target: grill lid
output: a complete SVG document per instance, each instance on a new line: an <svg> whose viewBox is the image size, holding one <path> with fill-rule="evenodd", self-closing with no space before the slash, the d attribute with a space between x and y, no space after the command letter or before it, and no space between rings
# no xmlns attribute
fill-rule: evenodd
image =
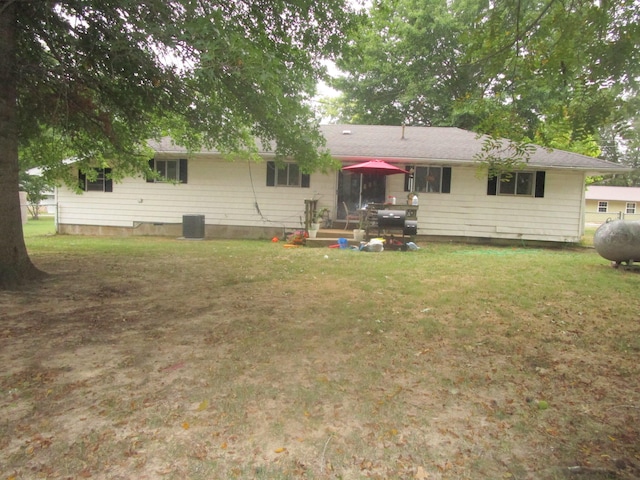
<svg viewBox="0 0 640 480"><path fill-rule="evenodd" d="M406 214L406 210L379 210L377 214L378 224L379 227L404 227Z"/></svg>

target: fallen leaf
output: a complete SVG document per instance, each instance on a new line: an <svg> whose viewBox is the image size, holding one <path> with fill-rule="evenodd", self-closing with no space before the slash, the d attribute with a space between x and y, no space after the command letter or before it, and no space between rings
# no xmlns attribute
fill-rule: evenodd
<svg viewBox="0 0 640 480"><path fill-rule="evenodd" d="M197 410L200 411L202 411L208 408L209 403L208 400L203 400L199 405Z"/></svg>
<svg viewBox="0 0 640 480"><path fill-rule="evenodd" d="M185 366L185 362L178 362L178 363L164 367L158 370L161 372L168 372L176 370L184 367Z"/></svg>
<svg viewBox="0 0 640 480"><path fill-rule="evenodd" d="M286 451L286 448L282 447L278 448L273 451L276 453L282 453Z"/></svg>
<svg viewBox="0 0 640 480"><path fill-rule="evenodd" d="M429 478L429 474L426 471L422 466L418 466L416 473L414 477L417 480L425 480Z"/></svg>
<svg viewBox="0 0 640 480"><path fill-rule="evenodd" d="M191 427L190 426L188 422L183 422L182 424L182 428L186 430L187 430Z"/></svg>

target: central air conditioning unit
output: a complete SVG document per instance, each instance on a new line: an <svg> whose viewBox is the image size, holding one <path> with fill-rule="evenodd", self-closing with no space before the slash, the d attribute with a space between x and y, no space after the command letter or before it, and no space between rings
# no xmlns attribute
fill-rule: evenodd
<svg viewBox="0 0 640 480"><path fill-rule="evenodd" d="M205 233L205 215L189 214L191 215L183 215L183 237L189 239L204 239Z"/></svg>

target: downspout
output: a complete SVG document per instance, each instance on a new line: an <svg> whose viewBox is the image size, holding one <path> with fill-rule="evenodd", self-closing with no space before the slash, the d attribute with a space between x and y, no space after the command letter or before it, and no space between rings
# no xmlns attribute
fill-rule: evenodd
<svg viewBox="0 0 640 480"><path fill-rule="evenodd" d="M59 234L59 213L58 192L58 188L56 185L54 188L54 195L55 209L54 220L55 234Z"/></svg>
<svg viewBox="0 0 640 480"><path fill-rule="evenodd" d="M581 219L579 227L579 237L581 240L584 235L585 231L586 215L586 191L587 187L586 183L587 173L584 171L583 176L581 199L580 208L580 219Z"/></svg>

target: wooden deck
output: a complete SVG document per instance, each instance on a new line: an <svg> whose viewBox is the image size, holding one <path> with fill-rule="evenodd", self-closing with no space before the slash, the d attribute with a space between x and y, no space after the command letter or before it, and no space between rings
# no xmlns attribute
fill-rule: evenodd
<svg viewBox="0 0 640 480"><path fill-rule="evenodd" d="M349 246L359 246L359 242L356 242L353 238L353 229L348 230L331 228L333 229L320 229L317 234L316 238L306 238L306 247L327 247L334 244L338 244L338 238L347 238Z"/></svg>

